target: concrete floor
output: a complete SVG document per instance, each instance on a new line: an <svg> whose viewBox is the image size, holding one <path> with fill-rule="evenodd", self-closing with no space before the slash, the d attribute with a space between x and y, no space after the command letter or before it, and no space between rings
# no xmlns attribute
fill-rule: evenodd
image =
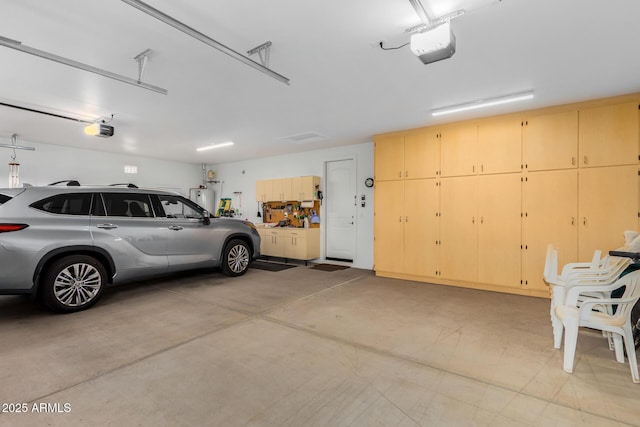
<svg viewBox="0 0 640 427"><path fill-rule="evenodd" d="M94 309L70 315L55 315L31 304L26 297L0 296L0 383L0 426L387 426L499 426L640 425L640 385L632 383L628 365L618 364L599 333L581 331L573 375L562 371L562 352L552 348L548 300L378 278L368 271L353 269L329 272L300 267L274 272L251 269L243 278L227 278L214 271L184 274L110 290Z"/></svg>

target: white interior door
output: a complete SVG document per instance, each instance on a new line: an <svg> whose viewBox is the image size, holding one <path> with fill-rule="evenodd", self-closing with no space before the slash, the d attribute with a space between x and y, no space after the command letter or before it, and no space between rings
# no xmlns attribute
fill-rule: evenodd
<svg viewBox="0 0 640 427"><path fill-rule="evenodd" d="M356 247L356 192L355 163L353 159L326 162L326 186L325 190L326 214L326 258L336 260L352 262L355 257Z"/></svg>

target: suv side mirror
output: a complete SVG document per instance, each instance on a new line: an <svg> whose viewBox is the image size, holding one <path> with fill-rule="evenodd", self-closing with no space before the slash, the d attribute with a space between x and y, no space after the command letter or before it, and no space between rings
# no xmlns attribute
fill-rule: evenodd
<svg viewBox="0 0 640 427"><path fill-rule="evenodd" d="M210 214L207 210L203 211L203 224L205 225L209 225L211 221L210 220Z"/></svg>

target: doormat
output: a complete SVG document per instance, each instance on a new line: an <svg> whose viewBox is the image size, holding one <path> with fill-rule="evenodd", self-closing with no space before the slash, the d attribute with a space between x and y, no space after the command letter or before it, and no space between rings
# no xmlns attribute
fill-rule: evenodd
<svg viewBox="0 0 640 427"><path fill-rule="evenodd" d="M333 271L344 270L350 268L349 266L338 265L332 264L317 264L310 268L323 271Z"/></svg>
<svg viewBox="0 0 640 427"><path fill-rule="evenodd" d="M257 260L250 264L250 268L253 268L263 270L276 272L296 267L296 265L276 263L264 261Z"/></svg>

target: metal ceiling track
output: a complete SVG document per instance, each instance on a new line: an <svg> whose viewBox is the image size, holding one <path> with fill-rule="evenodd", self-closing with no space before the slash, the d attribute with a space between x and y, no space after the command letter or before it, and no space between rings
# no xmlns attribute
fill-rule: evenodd
<svg viewBox="0 0 640 427"><path fill-rule="evenodd" d="M285 84L289 84L290 79L278 73L224 45L206 35L141 1L137 0L121 0L125 3L163 22L204 43L253 68Z"/></svg>
<svg viewBox="0 0 640 427"><path fill-rule="evenodd" d="M166 95L168 91L162 88L145 83L140 82L134 79L105 70L82 63L31 47L22 44L21 42L0 36L0 45L26 53L56 62L79 69L103 76L138 87Z"/></svg>

